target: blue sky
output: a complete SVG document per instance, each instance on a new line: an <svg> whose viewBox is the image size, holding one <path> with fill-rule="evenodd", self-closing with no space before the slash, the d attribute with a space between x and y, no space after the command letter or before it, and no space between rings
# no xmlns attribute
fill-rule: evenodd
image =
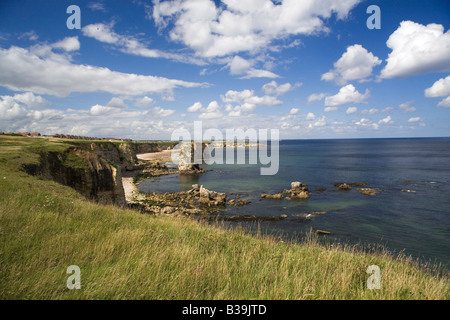
<svg viewBox="0 0 450 320"><path fill-rule="evenodd" d="M407 137L450 136L450 3L446 0L427 1L333 0L303 1L238 0L106 1L7 1L0 2L0 131L36 131L46 134L62 133L88 136L142 139L170 139L172 132L180 127L192 130L194 121L202 121L204 128L231 129L279 129L282 139L325 138ZM381 29L368 29L366 22L371 15L365 12L370 5L378 5L381 13ZM71 4L80 7L80 29L69 29L66 23L70 15L66 11Z"/></svg>

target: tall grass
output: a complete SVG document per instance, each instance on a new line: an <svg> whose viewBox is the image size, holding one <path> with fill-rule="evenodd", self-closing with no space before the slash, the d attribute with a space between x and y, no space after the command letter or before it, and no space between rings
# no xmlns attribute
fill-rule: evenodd
<svg viewBox="0 0 450 320"><path fill-rule="evenodd" d="M144 215L132 210L100 205L87 201L70 188L17 171L6 162L0 162L0 299L449 299L449 278L419 268L411 259L391 256L388 252L365 253L351 246L323 246L312 233L302 244L283 242L274 237L249 235L242 229L230 230L222 226L212 226L187 217L177 217ZM66 272L69 265L78 265L81 271L81 290L69 290L65 284L69 276ZM378 265L381 271L381 290L368 290L366 283L369 276L366 272L368 265Z"/></svg>

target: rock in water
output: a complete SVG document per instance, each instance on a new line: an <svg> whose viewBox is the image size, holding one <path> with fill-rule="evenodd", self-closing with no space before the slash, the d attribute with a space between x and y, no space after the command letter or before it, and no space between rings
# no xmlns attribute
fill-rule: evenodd
<svg viewBox="0 0 450 320"><path fill-rule="evenodd" d="M300 182L292 182L291 185L291 189L289 190L285 190L287 191L285 192L290 194L290 198L304 199L308 199L309 198L311 193L309 190L307 185Z"/></svg>
<svg viewBox="0 0 450 320"><path fill-rule="evenodd" d="M183 161L179 161L178 168L180 174L188 174L199 173L203 173L204 171L198 164L190 163Z"/></svg>
<svg viewBox="0 0 450 320"><path fill-rule="evenodd" d="M340 190L351 190L352 188L353 187L349 184L345 183L335 183L334 186L339 188L337 189Z"/></svg>
<svg viewBox="0 0 450 320"><path fill-rule="evenodd" d="M199 202L206 205L210 206L212 205L216 206L221 205L225 205L227 196L225 193L221 193L213 191L211 191L207 189L202 186L200 186L199 195Z"/></svg>
<svg viewBox="0 0 450 320"><path fill-rule="evenodd" d="M280 200L283 199L283 195L282 193L278 193L276 194L261 194L261 198L272 199L276 199Z"/></svg>
<svg viewBox="0 0 450 320"><path fill-rule="evenodd" d="M356 190L361 193L367 195L374 196L378 193L382 191L380 189L364 188L359 188Z"/></svg>

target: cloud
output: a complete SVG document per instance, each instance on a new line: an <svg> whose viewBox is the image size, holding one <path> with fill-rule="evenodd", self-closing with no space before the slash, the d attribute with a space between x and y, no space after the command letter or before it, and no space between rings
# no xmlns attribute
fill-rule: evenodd
<svg viewBox="0 0 450 320"><path fill-rule="evenodd" d="M256 105L251 103L241 103L243 104L234 106L230 104L227 104L226 109L227 113L228 111L228 116L233 117L238 117L245 116L251 113L256 107Z"/></svg>
<svg viewBox="0 0 450 320"><path fill-rule="evenodd" d="M325 115L324 117L323 115L322 117L318 119L314 122L309 124L308 127L308 128L321 127L325 126L327 124L326 119Z"/></svg>
<svg viewBox="0 0 450 320"><path fill-rule="evenodd" d="M20 94L16 94L13 96L0 96L3 99L11 99L16 102L19 103L23 104L28 108L41 108L46 107L49 103L48 101L40 96L36 96L31 92L27 92Z"/></svg>
<svg viewBox="0 0 450 320"><path fill-rule="evenodd" d="M261 78L279 78L280 76L272 72L267 70L257 69L252 68L248 70L247 69L246 75L240 78L242 79Z"/></svg>
<svg viewBox="0 0 450 320"><path fill-rule="evenodd" d="M60 41L53 44L53 48L59 48L64 50L68 52L72 51L76 51L80 49L80 43L77 36L73 36L75 37L67 37Z"/></svg>
<svg viewBox="0 0 450 320"><path fill-rule="evenodd" d="M347 115L355 113L357 111L357 107L350 107L346 110L346 114L349 114Z"/></svg>
<svg viewBox="0 0 450 320"><path fill-rule="evenodd" d="M315 117L314 113L310 112L306 115L306 120L311 121L315 119Z"/></svg>
<svg viewBox="0 0 450 320"><path fill-rule="evenodd" d="M87 5L88 8L94 11L99 11L106 12L106 10L104 4L100 2L89 2Z"/></svg>
<svg viewBox="0 0 450 320"><path fill-rule="evenodd" d="M6 95L0 96L0 119L5 120L13 120L25 118L32 118L36 120L40 119L42 116L42 112L38 110L32 110L36 108L40 109L48 105L48 101L41 97L37 96L30 92L28 92L21 94L15 94L14 96L10 96Z"/></svg>
<svg viewBox="0 0 450 320"><path fill-rule="evenodd" d="M326 97L328 95L325 93L316 93L309 95L307 99L307 102L310 103L315 101L319 101Z"/></svg>
<svg viewBox="0 0 450 320"><path fill-rule="evenodd" d="M134 37L132 36L123 36L113 31L113 23L108 24L102 23L93 24L87 25L81 29L84 36L93 38L101 42L113 45L119 50L124 53L150 58L162 58L169 59L180 62L197 64L198 65L203 65L206 63L199 59L185 55L162 51L158 49L151 49Z"/></svg>
<svg viewBox="0 0 450 320"><path fill-rule="evenodd" d="M298 114L299 110L299 108L292 108L289 113L291 114L289 115L294 115Z"/></svg>
<svg viewBox="0 0 450 320"><path fill-rule="evenodd" d="M377 123L372 122L370 119L364 118L362 118L358 121L354 122L357 126L362 127L373 128L371 129L378 130L379 128L379 124Z"/></svg>
<svg viewBox="0 0 450 320"><path fill-rule="evenodd" d="M425 92L425 96L428 97L443 97L448 96L438 103L438 106L446 107L450 107L450 76L445 77L447 78L443 78L435 82L432 86L432 87L426 89Z"/></svg>
<svg viewBox="0 0 450 320"><path fill-rule="evenodd" d="M143 108L148 107L154 100L151 98L147 96L144 96L144 97L137 99L136 99L134 104L136 107Z"/></svg>
<svg viewBox="0 0 450 320"><path fill-rule="evenodd" d="M235 75L243 74L244 73L249 70L252 65L252 63L247 60L242 58L239 56L235 56L227 65L230 69L230 74Z"/></svg>
<svg viewBox="0 0 450 320"><path fill-rule="evenodd" d="M403 21L395 32L388 38L387 45L393 51L388 55L387 64L381 73L381 78L405 77L433 72L439 72L450 71L450 31L444 32L444 26L439 24L428 24L427 26L411 21Z"/></svg>
<svg viewBox="0 0 450 320"><path fill-rule="evenodd" d="M366 99L370 96L369 89L363 94L359 93L353 85L349 84L341 88L337 94L333 96L325 97L325 106L337 106L350 103L364 103Z"/></svg>
<svg viewBox="0 0 450 320"><path fill-rule="evenodd" d="M350 81L355 80L364 81L372 74L372 68L382 63L382 61L375 56L360 45L356 44L348 47L346 51L338 61L334 63L334 69L322 75L321 80L333 81L338 84L343 85Z"/></svg>
<svg viewBox="0 0 450 320"><path fill-rule="evenodd" d="M450 96L447 97L438 103L438 107L439 106L447 108L450 108Z"/></svg>
<svg viewBox="0 0 450 320"><path fill-rule="evenodd" d="M199 102L195 102L192 106L188 107L187 110L189 112L196 112L200 110L202 108L202 104Z"/></svg>
<svg viewBox="0 0 450 320"><path fill-rule="evenodd" d="M378 113L380 111L376 108L372 108L369 110L366 109L361 111L361 114L365 115L368 114L373 115ZM385 108L386 112L391 110L386 110Z"/></svg>
<svg viewBox="0 0 450 320"><path fill-rule="evenodd" d="M384 118L380 120L379 120L378 124L388 124L393 123L391 116L388 116Z"/></svg>
<svg viewBox="0 0 450 320"><path fill-rule="evenodd" d="M121 42L127 42L121 36L112 31L112 24L96 23L98 24L92 24L84 26L81 30L84 36L90 37L102 42L111 44L115 44Z"/></svg>
<svg viewBox="0 0 450 320"><path fill-rule="evenodd" d="M73 64L67 54L58 54L51 52L51 47L43 46L36 48L26 49L13 46L8 49L0 49L0 85L15 91L29 91L39 94L47 94L62 97L66 96L73 92L106 92L119 95L144 95L150 93L172 94L173 90L178 87L184 87L188 88L205 86L204 84L153 76L133 74L113 71L107 68L88 65L81 65Z"/></svg>
<svg viewBox="0 0 450 320"><path fill-rule="evenodd" d="M31 30L31 31L23 33L18 36L18 39L23 39L25 38L31 41L35 41L38 40L39 37L34 30Z"/></svg>
<svg viewBox="0 0 450 320"><path fill-rule="evenodd" d="M425 92L425 96L428 97L438 97L449 96L450 94L450 75L445 78L443 78L435 82L432 86L432 87L426 89Z"/></svg>
<svg viewBox="0 0 450 320"><path fill-rule="evenodd" d="M424 120L420 117L411 117L408 121L409 123L420 122Z"/></svg>
<svg viewBox="0 0 450 320"><path fill-rule="evenodd" d="M115 112L117 112L128 107L124 102L122 98L114 97L106 104L108 105L105 106L97 104L91 107L90 110L90 114L94 116L97 116L109 114Z"/></svg>
<svg viewBox="0 0 450 320"><path fill-rule="evenodd" d="M269 46L273 41L295 35L309 35L328 30L323 21L335 13L338 19L343 19L360 0L348 0L344 1L332 0L323 0L305 3L295 0L287 0L276 4L269 0L240 1L232 0L223 0L221 7L216 7L214 1L207 0L187 1L182 0L164 1L154 0L152 18L161 30L168 28L171 41L180 42L192 49L197 56L208 57L218 57L235 54L239 52L255 52Z"/></svg>
<svg viewBox="0 0 450 320"><path fill-rule="evenodd" d="M226 111L229 112L229 116L233 117L244 116L249 114L258 106L268 106L270 107L280 105L283 103L276 96L268 95L261 96L256 96L253 90L244 89L246 90L238 91L230 90L226 92L226 94L221 96L222 101L227 104L226 107ZM284 87L281 91L285 90Z"/></svg>
<svg viewBox="0 0 450 320"><path fill-rule="evenodd" d="M115 108L96 104L90 108L90 114L94 116L106 115L115 111L119 111Z"/></svg>
<svg viewBox="0 0 450 320"><path fill-rule="evenodd" d="M217 101L211 101L206 109L202 108L202 112L199 116L199 119L214 119L223 117L223 115L220 109L220 107Z"/></svg>
<svg viewBox="0 0 450 320"><path fill-rule="evenodd" d="M270 96L266 95L261 97L255 95L253 90L247 90L240 91L228 90L224 97L222 94L222 100L226 103L234 103L232 102L241 103L246 103L255 105L274 106L281 105L282 101L278 100L275 96Z"/></svg>
<svg viewBox="0 0 450 320"><path fill-rule="evenodd" d="M337 111L338 109L338 108L334 106L332 107L325 107L324 110L326 112L330 112Z"/></svg>
<svg viewBox="0 0 450 320"><path fill-rule="evenodd" d="M278 85L276 81L272 81L268 83L264 85L263 85L262 89L266 95L272 95L281 96L297 87L303 86L302 85L302 83L296 83L294 86L289 83Z"/></svg>
<svg viewBox="0 0 450 320"><path fill-rule="evenodd" d="M398 108L403 112L406 113L410 112L414 112L416 109L413 105L412 107L413 101L409 101L401 104L400 104Z"/></svg>
<svg viewBox="0 0 450 320"><path fill-rule="evenodd" d="M150 114L155 117L159 118L160 117L167 117L173 115L175 112L175 110L171 109L165 109L158 106L156 107L155 107L150 110Z"/></svg>

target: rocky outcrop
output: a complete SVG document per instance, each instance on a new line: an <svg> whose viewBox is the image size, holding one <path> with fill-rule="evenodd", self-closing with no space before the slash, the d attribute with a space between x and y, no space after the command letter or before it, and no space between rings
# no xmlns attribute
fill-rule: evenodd
<svg viewBox="0 0 450 320"><path fill-rule="evenodd" d="M190 163L180 160L178 165L178 169L180 174L195 174L204 173L204 171L198 164Z"/></svg>
<svg viewBox="0 0 450 320"><path fill-rule="evenodd" d="M291 200L289 199L307 199L309 198L311 193L309 190L307 185L300 182L292 182L291 185L291 189L285 191L286 194L287 192L290 196L285 199Z"/></svg>
<svg viewBox="0 0 450 320"><path fill-rule="evenodd" d="M114 204L122 206L125 205L125 199L120 168L116 167L103 158L94 153L77 148L70 148L64 152L41 152L39 155L39 164L23 165L24 171L32 175L38 175L43 177L71 187L87 198L102 204Z"/></svg>
<svg viewBox="0 0 450 320"><path fill-rule="evenodd" d="M225 193L221 193L213 191L207 189L200 185L199 190L199 202L202 204L210 206L214 206L225 205L227 196ZM197 189L197 185L193 185L193 189Z"/></svg>

